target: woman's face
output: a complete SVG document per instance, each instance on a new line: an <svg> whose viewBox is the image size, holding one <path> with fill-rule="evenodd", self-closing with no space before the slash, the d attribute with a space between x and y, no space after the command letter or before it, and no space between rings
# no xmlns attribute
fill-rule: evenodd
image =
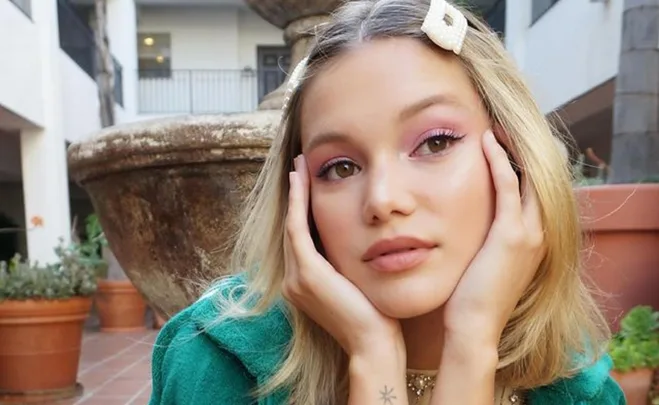
<svg viewBox="0 0 659 405"><path fill-rule="evenodd" d="M488 165L482 149L482 136L490 127L488 116L475 90L457 58L430 48L413 39L387 39L369 42L343 55L313 78L306 89L301 114L302 147L310 172L312 214L327 258L336 269L359 288L382 313L395 318L408 318L427 313L440 307L447 301L469 263L481 247L492 223L494 210L494 192Z"/></svg>

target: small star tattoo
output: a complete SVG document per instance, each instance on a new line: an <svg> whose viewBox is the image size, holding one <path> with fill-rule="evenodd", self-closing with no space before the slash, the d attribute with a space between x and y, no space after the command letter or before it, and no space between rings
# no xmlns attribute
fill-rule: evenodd
<svg viewBox="0 0 659 405"><path fill-rule="evenodd" d="M392 400L397 398L396 396L392 395L393 391L393 388L389 389L388 389L386 385L383 391L380 391L380 398L383 402L383 404L388 404L393 405L393 404Z"/></svg>

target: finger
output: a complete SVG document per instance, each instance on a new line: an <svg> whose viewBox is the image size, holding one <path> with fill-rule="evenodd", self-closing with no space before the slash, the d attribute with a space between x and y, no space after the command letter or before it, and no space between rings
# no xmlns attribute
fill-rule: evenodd
<svg viewBox="0 0 659 405"><path fill-rule="evenodd" d="M307 217L308 210L305 206L305 194L302 177L298 171L289 173L290 188L289 197L289 210L287 218L287 232L290 239L293 254L298 265L303 266L305 261L309 260L312 253L315 249L310 233Z"/></svg>
<svg viewBox="0 0 659 405"><path fill-rule="evenodd" d="M283 241L284 258L285 266L285 274L284 272L285 277L295 276L297 273L297 264L293 250L292 250L290 238L288 234L284 234Z"/></svg>
<svg viewBox="0 0 659 405"><path fill-rule="evenodd" d="M519 220L522 210L522 206L519 188L519 180L512 167L507 154L501 145L497 141L491 130L489 130L485 133L483 142L485 154L489 164L496 194L496 217L505 220Z"/></svg>
<svg viewBox="0 0 659 405"><path fill-rule="evenodd" d="M295 160L294 164L296 172L299 174L302 182L303 200L304 214L305 218L308 218L309 210L310 188L310 184L309 171L307 163L304 155L299 155ZM307 223L308 226L308 220Z"/></svg>

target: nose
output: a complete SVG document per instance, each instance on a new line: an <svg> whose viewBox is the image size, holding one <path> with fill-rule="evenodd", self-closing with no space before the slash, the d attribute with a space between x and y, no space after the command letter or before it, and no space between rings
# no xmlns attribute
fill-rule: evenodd
<svg viewBox="0 0 659 405"><path fill-rule="evenodd" d="M416 202L412 191L413 181L410 177L405 175L405 170L398 164L390 161L376 166L372 166L369 174L367 177L367 183L365 192L363 213L364 221L368 224L386 223L397 216L406 216L413 213L416 206Z"/></svg>

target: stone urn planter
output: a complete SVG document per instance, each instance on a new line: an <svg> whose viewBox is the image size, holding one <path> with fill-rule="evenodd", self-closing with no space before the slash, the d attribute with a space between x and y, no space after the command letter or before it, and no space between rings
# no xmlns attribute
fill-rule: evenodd
<svg viewBox="0 0 659 405"><path fill-rule="evenodd" d="M597 289L604 293L596 295L612 328L617 331L622 316L637 305L648 305L659 309L659 220L659 184L607 184L594 186L578 187L576 191L581 207L583 228L586 234L588 248L584 253L585 265L587 274Z"/></svg>
<svg viewBox="0 0 659 405"><path fill-rule="evenodd" d="M194 301L205 283L223 274L240 206L252 188L280 118L280 112L270 111L257 114L214 116L189 116L141 122L107 128L88 141L72 145L69 149L69 167L71 175L89 194L111 249L127 276L146 299L149 305L166 317L173 315Z"/></svg>

